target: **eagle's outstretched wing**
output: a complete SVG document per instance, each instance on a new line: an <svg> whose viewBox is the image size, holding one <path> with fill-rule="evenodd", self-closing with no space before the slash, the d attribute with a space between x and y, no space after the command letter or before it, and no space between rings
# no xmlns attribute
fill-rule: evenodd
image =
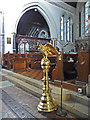
<svg viewBox="0 0 90 120"><path fill-rule="evenodd" d="M59 53L58 52L52 44L48 42L46 45L45 45L50 55L55 55L59 56Z"/></svg>
<svg viewBox="0 0 90 120"><path fill-rule="evenodd" d="M42 45L41 46L40 41L38 41L38 48L41 53L45 55L55 55L59 56L59 53L58 52L52 44L48 42L46 45Z"/></svg>

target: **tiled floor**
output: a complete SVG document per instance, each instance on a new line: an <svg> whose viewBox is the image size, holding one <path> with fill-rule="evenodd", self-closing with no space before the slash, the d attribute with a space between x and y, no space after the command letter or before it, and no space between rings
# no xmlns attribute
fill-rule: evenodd
<svg viewBox="0 0 90 120"><path fill-rule="evenodd" d="M14 100L15 100L15 102L19 105L31 115L36 119L45 118L48 120L56 119L65 120L76 120L76 119L75 115L72 114L67 111L67 116L65 117L61 117L56 115L56 112L46 113L39 113L37 110L37 106L40 100L40 98L38 98L31 94L26 92L10 83L8 81L4 81L6 80L1 76L0 77L0 83L2 82L3 85L5 82L5 86L2 88L0 88L0 92L1 90L5 92L8 96ZM12 107L7 106L9 105L5 103L3 99L3 92L2 93L2 98L0 95L0 102L2 106L1 112L0 113L2 116L2 118L14 118L18 118L17 112L15 112L16 111L10 108ZM20 111L18 111L19 115L20 113ZM3 120L5 119L1 119Z"/></svg>

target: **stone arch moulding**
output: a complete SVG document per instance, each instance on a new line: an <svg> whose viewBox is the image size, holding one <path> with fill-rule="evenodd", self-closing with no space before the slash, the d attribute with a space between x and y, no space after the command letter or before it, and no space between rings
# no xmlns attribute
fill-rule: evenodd
<svg viewBox="0 0 90 120"><path fill-rule="evenodd" d="M57 33L57 29L55 25L55 22L51 14L48 9L49 8L47 8L41 3L37 2L33 3L35 2L28 4L26 4L23 9L23 10L20 14L17 20L16 21L15 25L14 26L14 32L15 34L17 30L17 26L19 21L23 14L29 10L33 9L37 9L42 16L43 16L46 21L50 31L50 34L51 38L57 38L58 37ZM48 14L47 15L47 13L48 13Z"/></svg>

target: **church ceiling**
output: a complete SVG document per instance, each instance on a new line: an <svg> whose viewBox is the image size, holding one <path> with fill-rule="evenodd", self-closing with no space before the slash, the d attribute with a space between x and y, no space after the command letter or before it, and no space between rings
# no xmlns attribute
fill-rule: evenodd
<svg viewBox="0 0 90 120"><path fill-rule="evenodd" d="M64 2L70 5L71 6L76 8L77 4L77 2Z"/></svg>
<svg viewBox="0 0 90 120"><path fill-rule="evenodd" d="M64 2L70 5L71 6L76 8L78 0L61 0Z"/></svg>

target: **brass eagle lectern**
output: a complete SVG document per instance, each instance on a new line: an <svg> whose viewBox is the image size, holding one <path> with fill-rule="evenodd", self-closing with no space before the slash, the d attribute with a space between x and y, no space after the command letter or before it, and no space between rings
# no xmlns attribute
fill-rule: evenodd
<svg viewBox="0 0 90 120"><path fill-rule="evenodd" d="M43 91L41 98L41 99L37 107L38 111L41 112L50 112L56 110L57 110L57 106L54 102L52 98L50 93L49 82L48 72L50 67L50 62L48 58L47 59L48 55L59 55L59 54L52 44L49 43L49 42L45 45L44 46L40 44L40 40L38 43L38 47L39 51L43 54L44 58L42 58L41 62L41 66L43 70L43 82L44 80L43 89L42 87Z"/></svg>

